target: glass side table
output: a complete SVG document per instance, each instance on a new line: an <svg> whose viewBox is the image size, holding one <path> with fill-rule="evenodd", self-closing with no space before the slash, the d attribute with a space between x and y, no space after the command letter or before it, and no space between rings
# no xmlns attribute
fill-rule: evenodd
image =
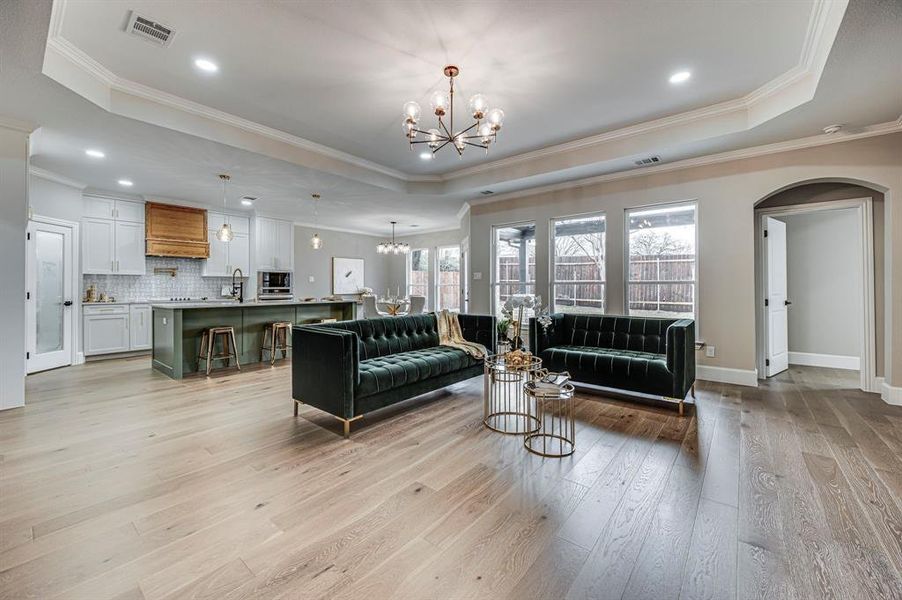
<svg viewBox="0 0 902 600"><path fill-rule="evenodd" d="M528 382L523 386L524 394L529 400L526 405L531 410L530 419L538 423L538 430L525 434L524 445L527 450L535 454L546 457L566 457L575 451L575 420L573 402L574 388L572 384L566 383L557 390L540 389L535 387L534 382Z"/></svg>
<svg viewBox="0 0 902 600"><path fill-rule="evenodd" d="M541 358L529 355L523 363L510 364L502 354L489 355L485 360L484 391L484 425L493 431L511 435L522 435L532 433L538 430L539 422L535 414L535 408L527 405L535 402L534 398L526 396L524 392L524 384L535 379L543 374Z"/></svg>

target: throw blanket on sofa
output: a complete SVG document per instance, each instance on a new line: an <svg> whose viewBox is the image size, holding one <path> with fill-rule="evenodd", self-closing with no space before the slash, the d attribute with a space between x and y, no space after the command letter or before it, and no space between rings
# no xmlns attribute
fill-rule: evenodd
<svg viewBox="0 0 902 600"><path fill-rule="evenodd" d="M452 347L463 351L474 358L481 359L485 358L488 354L486 349L482 344L466 341L463 337L456 313L452 313L446 309L436 314L439 339L439 345Z"/></svg>

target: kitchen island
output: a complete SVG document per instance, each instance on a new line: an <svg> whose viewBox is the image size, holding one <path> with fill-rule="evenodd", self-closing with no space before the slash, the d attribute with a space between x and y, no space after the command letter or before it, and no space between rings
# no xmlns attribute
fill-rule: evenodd
<svg viewBox="0 0 902 600"><path fill-rule="evenodd" d="M351 320L356 317L356 301L326 301L312 302L272 300L240 303L236 301L202 302L171 302L152 305L153 338L152 355L152 368L174 379L179 379L198 370L198 356L202 334L206 328L218 326L230 326L234 328L238 356L242 365L260 362L264 331L267 325L276 321L289 321L296 324L315 323L326 319Z"/></svg>

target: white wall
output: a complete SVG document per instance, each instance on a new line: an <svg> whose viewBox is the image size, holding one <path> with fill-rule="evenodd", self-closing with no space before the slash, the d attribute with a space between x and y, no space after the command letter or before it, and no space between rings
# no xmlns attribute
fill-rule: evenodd
<svg viewBox="0 0 902 600"><path fill-rule="evenodd" d="M607 304L610 314L622 313L624 301L623 268L623 214L627 208L694 199L698 205L698 233L699 329L701 336L718 349L714 359L697 354L697 362L704 377L740 377L746 382L756 370L754 219L754 205L767 195L801 182L834 180L870 183L885 194L886 316L885 365L886 381L894 386L902 386L902 270L895 266L902 262L902 133L887 135L671 171L662 169L644 174L518 197L514 195L471 207L470 238L473 271L483 272L482 281L471 280L471 312L490 311L491 229L493 225L533 219L537 225L537 289L545 296L548 292L548 224L550 218L603 210L607 217Z"/></svg>
<svg viewBox="0 0 902 600"><path fill-rule="evenodd" d="M0 254L3 258L0 273L0 329L3 333L0 337L0 410L24 406L25 348L25 234L27 223L28 163L28 132L0 126Z"/></svg>
<svg viewBox="0 0 902 600"><path fill-rule="evenodd" d="M83 213L82 189L63 184L32 174L29 177L29 207L32 215L48 217L80 223Z"/></svg>
<svg viewBox="0 0 902 600"><path fill-rule="evenodd" d="M789 310L789 339L790 363L794 362L792 353L801 353L856 357L860 356L860 289L864 282L859 262L860 234L856 209L842 209L783 216L777 218L786 223L788 295L792 303Z"/></svg>
<svg viewBox="0 0 902 600"><path fill-rule="evenodd" d="M376 247L382 238L360 234L319 229L296 225L294 229L295 237L295 246L294 293L298 296L312 296L320 298L332 294L332 257L363 258L365 262L364 269L365 286L378 290L384 290L387 285L393 287L403 284L403 280L399 281L393 279L393 274L390 270L393 257L377 254ZM324 244L320 250L313 250L310 245L310 240L316 231ZM310 275L314 277L314 282L309 282Z"/></svg>

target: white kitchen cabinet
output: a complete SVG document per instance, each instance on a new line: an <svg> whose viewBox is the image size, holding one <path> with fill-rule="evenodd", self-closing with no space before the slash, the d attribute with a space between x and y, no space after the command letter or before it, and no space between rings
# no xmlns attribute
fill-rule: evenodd
<svg viewBox="0 0 902 600"><path fill-rule="evenodd" d="M115 221L115 248L116 274L131 275L145 275L145 228L143 223Z"/></svg>
<svg viewBox="0 0 902 600"><path fill-rule="evenodd" d="M130 317L128 305L110 305L108 306L85 306L83 320L84 352L85 356L130 351Z"/></svg>
<svg viewBox="0 0 902 600"><path fill-rule="evenodd" d="M150 349L152 346L152 312L151 305L147 304L131 304L129 310L130 350L134 351Z"/></svg>
<svg viewBox="0 0 902 600"><path fill-rule="evenodd" d="M144 205L139 203L100 197L87 196L83 199L85 216L82 220L82 271L86 274L106 274L145 275L145 244Z"/></svg>
<svg viewBox="0 0 902 600"><path fill-rule="evenodd" d="M262 217L258 217L256 221L256 266L258 270L293 271L294 244L294 227L292 222Z"/></svg>
<svg viewBox="0 0 902 600"><path fill-rule="evenodd" d="M82 269L84 274L113 274L115 267L115 222L109 219L85 218L82 221L81 235L82 257Z"/></svg>
<svg viewBox="0 0 902 600"><path fill-rule="evenodd" d="M229 216L228 219L233 231L233 239L229 242L223 242L216 239L216 233L225 221L225 214L208 212L208 235L210 250L210 256L204 262L202 275L210 277L230 277L236 268L240 268L245 277L250 274L249 219L242 217Z"/></svg>
<svg viewBox="0 0 902 600"><path fill-rule="evenodd" d="M85 195L83 199L83 217L101 218L143 223L145 220L145 208L143 203L106 197Z"/></svg>

